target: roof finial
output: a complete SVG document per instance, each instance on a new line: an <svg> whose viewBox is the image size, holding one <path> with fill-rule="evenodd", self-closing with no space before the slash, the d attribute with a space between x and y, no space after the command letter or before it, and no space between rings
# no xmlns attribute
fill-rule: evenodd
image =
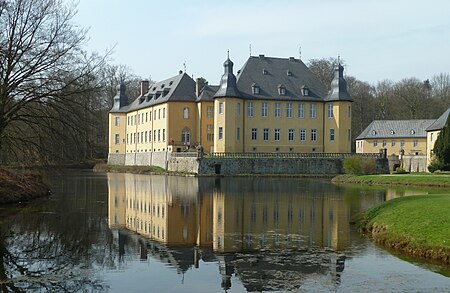
<svg viewBox="0 0 450 293"><path fill-rule="evenodd" d="M301 61L301 46L299 46L299 58Z"/></svg>
<svg viewBox="0 0 450 293"><path fill-rule="evenodd" d="M227 59L229 59L229 48L227 51Z"/></svg>
<svg viewBox="0 0 450 293"><path fill-rule="evenodd" d="M251 44L250 42L249 47L249 56L251 56L252 49Z"/></svg>
<svg viewBox="0 0 450 293"><path fill-rule="evenodd" d="M338 59L337 57L338 65L340 65L340 55L338 52Z"/></svg>
<svg viewBox="0 0 450 293"><path fill-rule="evenodd" d="M185 60L183 64L184 70L185 73L186 71L186 62Z"/></svg>

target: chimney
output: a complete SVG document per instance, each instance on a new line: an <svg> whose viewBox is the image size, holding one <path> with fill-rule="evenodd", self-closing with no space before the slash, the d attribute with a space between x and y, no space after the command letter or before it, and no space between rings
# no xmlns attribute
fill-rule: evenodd
<svg viewBox="0 0 450 293"><path fill-rule="evenodd" d="M205 84L204 83L204 79L202 78L197 78L196 81L196 96L199 97L201 93L201 91L203 88Z"/></svg>
<svg viewBox="0 0 450 293"><path fill-rule="evenodd" d="M149 88L149 80L143 80L142 79L140 88L141 90L141 96L143 96L148 92Z"/></svg>

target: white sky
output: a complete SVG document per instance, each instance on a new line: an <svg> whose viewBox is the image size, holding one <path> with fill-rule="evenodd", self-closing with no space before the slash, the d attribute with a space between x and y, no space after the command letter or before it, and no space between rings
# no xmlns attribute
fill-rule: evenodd
<svg viewBox="0 0 450 293"><path fill-rule="evenodd" d="M212 84L218 84L223 71L222 65L226 58L226 52L230 49L230 59L235 63L235 72L242 67L249 55L249 44L252 48L252 55L264 54L275 57L299 57L299 46L301 46L302 61L339 56L347 63L346 73L373 84L384 79L398 80L409 77L415 77L424 80L442 72L450 73L450 0L302 0L293 1L285 0L224 0L220 1L182 0L150 1L140 0L79 0L78 11L75 22L81 26L90 28L88 48L101 53L114 46L113 63L128 65L136 75L158 81L176 75L186 61L187 73L195 77L204 77Z"/></svg>

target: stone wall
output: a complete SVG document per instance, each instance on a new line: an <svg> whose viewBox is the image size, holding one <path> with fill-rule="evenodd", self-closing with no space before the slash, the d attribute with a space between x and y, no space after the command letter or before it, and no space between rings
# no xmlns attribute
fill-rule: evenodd
<svg viewBox="0 0 450 293"><path fill-rule="evenodd" d="M427 167L427 160L426 155L403 155L400 161L401 161L401 167L407 171L408 172L428 172Z"/></svg>
<svg viewBox="0 0 450 293"><path fill-rule="evenodd" d="M124 165L125 163L125 154L110 153L109 155L108 153L108 164L115 165Z"/></svg>
<svg viewBox="0 0 450 293"><path fill-rule="evenodd" d="M202 175L212 175L257 174L340 174L344 173L343 164L344 158L337 157L333 158L308 157L296 158L238 158L216 157L207 157L199 158L195 156L176 156L166 152L149 153L127 154L124 160L126 165L149 165L158 166L172 172L184 172ZM378 173L389 173L388 159L376 159Z"/></svg>

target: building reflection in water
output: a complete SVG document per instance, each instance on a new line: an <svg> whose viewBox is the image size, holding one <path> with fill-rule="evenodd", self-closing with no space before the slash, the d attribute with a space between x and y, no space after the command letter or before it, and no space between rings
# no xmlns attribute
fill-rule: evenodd
<svg viewBox="0 0 450 293"><path fill-rule="evenodd" d="M246 289L251 291L272 290L290 290L299 287L307 274L328 274L338 286L340 273L344 270L345 251L350 241L350 217L365 207L383 199L385 195L361 198L345 194L340 187L319 181L281 178L276 179L262 178L201 178L170 176L108 173L109 195L109 225L118 238L120 252L123 257L128 238L139 242L141 260L148 256L173 265L181 273L193 266L198 268L199 260L218 262L222 281L222 289L231 288L231 275L237 274Z"/></svg>

